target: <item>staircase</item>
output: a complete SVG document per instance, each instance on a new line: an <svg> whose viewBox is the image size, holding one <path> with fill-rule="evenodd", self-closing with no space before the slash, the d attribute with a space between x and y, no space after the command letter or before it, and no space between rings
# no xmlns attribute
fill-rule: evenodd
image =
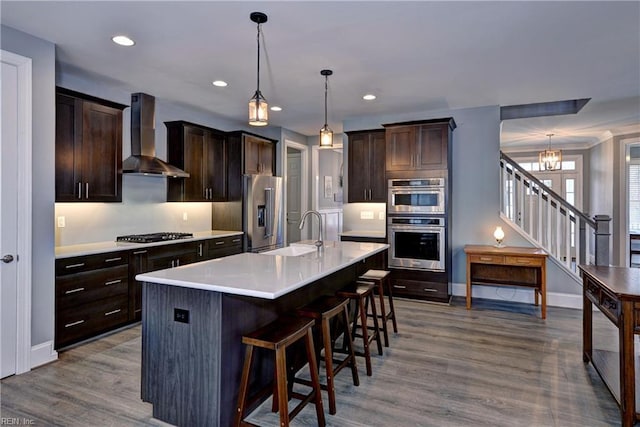
<svg viewBox="0 0 640 427"><path fill-rule="evenodd" d="M596 215L593 219L577 209L506 155L500 152L501 180L500 193L501 217L529 241L534 245L547 251L556 262L581 282L577 265L584 264L609 265L609 228L610 218L605 215Z"/></svg>

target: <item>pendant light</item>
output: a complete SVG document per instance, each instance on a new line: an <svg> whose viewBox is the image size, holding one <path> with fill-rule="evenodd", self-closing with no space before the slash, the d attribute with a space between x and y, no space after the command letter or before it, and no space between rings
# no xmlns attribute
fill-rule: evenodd
<svg viewBox="0 0 640 427"><path fill-rule="evenodd" d="M555 134L546 134L549 138L548 149L544 150L539 153L539 165L541 171L554 171L562 169L562 151L558 149L554 150L551 149L551 137Z"/></svg>
<svg viewBox="0 0 640 427"><path fill-rule="evenodd" d="M320 131L320 141L319 143L320 147L333 147L333 131L329 127L327 123L327 102L328 80L328 76L333 74L332 70L324 69L326 70L321 70L320 74L325 76L325 84L324 105L325 121L323 126Z"/></svg>
<svg viewBox="0 0 640 427"><path fill-rule="evenodd" d="M261 93L259 85L260 81L260 42L261 24L267 22L267 15L261 12L252 12L250 15L250 19L257 24L257 88L255 93L249 102L249 125L256 126L266 126L268 123L268 105L265 99Z"/></svg>

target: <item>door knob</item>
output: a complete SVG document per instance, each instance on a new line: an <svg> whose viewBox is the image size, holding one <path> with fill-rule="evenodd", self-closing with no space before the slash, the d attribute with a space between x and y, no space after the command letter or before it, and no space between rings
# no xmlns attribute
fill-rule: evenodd
<svg viewBox="0 0 640 427"><path fill-rule="evenodd" d="M11 255L9 254L2 257L2 261L5 263L11 263L14 259L15 258Z"/></svg>

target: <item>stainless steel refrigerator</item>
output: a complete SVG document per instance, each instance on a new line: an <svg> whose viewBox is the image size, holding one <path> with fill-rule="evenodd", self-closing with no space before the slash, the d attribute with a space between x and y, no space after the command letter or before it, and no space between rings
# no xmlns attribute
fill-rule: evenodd
<svg viewBox="0 0 640 427"><path fill-rule="evenodd" d="M283 181L282 177L278 177L263 175L244 175L243 180L243 229L245 233L245 250L249 252L260 252L281 247L283 243L282 216L282 203Z"/></svg>

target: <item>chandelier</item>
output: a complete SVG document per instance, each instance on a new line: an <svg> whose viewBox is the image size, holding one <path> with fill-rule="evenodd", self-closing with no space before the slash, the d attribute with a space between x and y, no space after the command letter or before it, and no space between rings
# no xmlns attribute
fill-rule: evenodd
<svg viewBox="0 0 640 427"><path fill-rule="evenodd" d="M547 149L540 152L539 155L539 165L541 171L554 171L562 169L562 151L559 149L551 149L551 137L555 134L546 134L549 138L548 147Z"/></svg>

